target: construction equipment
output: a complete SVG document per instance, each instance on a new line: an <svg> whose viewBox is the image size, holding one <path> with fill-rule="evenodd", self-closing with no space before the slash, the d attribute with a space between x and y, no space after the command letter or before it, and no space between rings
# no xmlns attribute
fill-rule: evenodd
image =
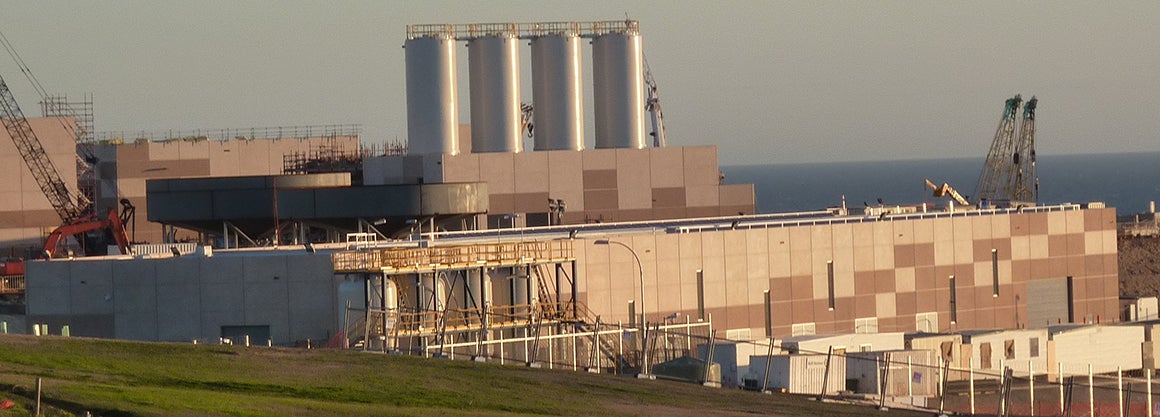
<svg viewBox="0 0 1160 417"><path fill-rule="evenodd" d="M934 197L944 197L948 196L960 205L963 206L970 206L969 201L956 190L947 183L944 182L941 187L937 185L928 179L925 179L926 186L932 189Z"/></svg>
<svg viewBox="0 0 1160 417"><path fill-rule="evenodd" d="M1034 122L1037 99L1033 97L1027 104L1017 139L1015 135L1018 111L1022 101L1020 94L1005 101L1004 111L982 171L975 195L980 202L988 201L1000 204L1025 203L1032 203L1037 200L1038 188L1038 180L1035 175Z"/></svg>
<svg viewBox="0 0 1160 417"><path fill-rule="evenodd" d="M115 241L123 253L129 253L129 241L124 226L125 221L136 213L127 200L122 200L123 213L119 214L111 208L104 219L98 219L91 211L91 201L70 191L16 101L5 81L0 76L0 120L42 191L64 224L49 234L45 247L45 255L51 257L56 254L58 245L64 238L75 235L85 248L87 254L101 254L105 242ZM88 237L88 233L103 229L103 236Z"/></svg>
<svg viewBox="0 0 1160 417"><path fill-rule="evenodd" d="M119 215L115 209L109 209L105 218L86 217L54 229L49 235L46 240L43 253L47 258L54 258L58 253L60 243L69 236L84 236L90 232L101 231L103 235L89 240L94 241L85 247L96 246L100 243L114 241L122 254L130 253L129 241L125 226L128 221L135 213L135 209L128 199L122 199L120 202L123 208ZM92 247L87 254L96 254L100 248Z"/></svg>
<svg viewBox="0 0 1160 417"><path fill-rule="evenodd" d="M1034 95L1024 106L1023 118L1020 124L1019 137L1013 156L1013 164L1017 165L1016 176L1014 183L1014 196L1012 200L1038 202L1038 178L1036 174L1035 127L1035 113L1037 105L1037 99Z"/></svg>
<svg viewBox="0 0 1160 417"><path fill-rule="evenodd" d="M646 85L647 95L645 109L650 112L652 129L649 135L653 137L653 147L666 147L667 143L665 133L663 114L660 103L659 94L657 85L646 60L644 60L644 81Z"/></svg>

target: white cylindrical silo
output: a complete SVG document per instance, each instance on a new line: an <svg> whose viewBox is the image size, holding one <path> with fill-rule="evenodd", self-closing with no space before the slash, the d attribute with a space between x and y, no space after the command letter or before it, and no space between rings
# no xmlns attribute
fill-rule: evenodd
<svg viewBox="0 0 1160 417"><path fill-rule="evenodd" d="M601 34L592 40L593 60L594 114L596 148L644 148L644 109L643 74L641 40L639 33L634 30L624 32Z"/></svg>
<svg viewBox="0 0 1160 417"><path fill-rule="evenodd" d="M472 152L520 152L522 148L520 138L520 100L518 39L514 35L503 34L478 37L468 41L472 142Z"/></svg>
<svg viewBox="0 0 1160 417"><path fill-rule="evenodd" d="M464 305L468 308L481 308L490 303L491 299L491 282L488 274L482 273L478 270L473 270L468 272L467 279L467 289L468 297Z"/></svg>
<svg viewBox="0 0 1160 417"><path fill-rule="evenodd" d="M534 119L534 138L535 150L583 150L584 135L581 64L581 38L573 34L554 34L535 38L531 42L531 62L532 68Z"/></svg>
<svg viewBox="0 0 1160 417"><path fill-rule="evenodd" d="M449 36L434 35L407 39L404 46L405 52L408 137L408 146L410 154L458 154L458 124L455 40Z"/></svg>

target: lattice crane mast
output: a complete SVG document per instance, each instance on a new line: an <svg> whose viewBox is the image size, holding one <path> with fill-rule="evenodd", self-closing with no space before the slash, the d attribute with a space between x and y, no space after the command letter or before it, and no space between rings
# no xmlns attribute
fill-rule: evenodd
<svg viewBox="0 0 1160 417"><path fill-rule="evenodd" d="M645 110L649 112L651 117L652 131L650 134L653 138L653 147L666 147L667 145L663 116L659 97L659 93L657 85L646 60L644 62L644 81L646 85L647 93L645 106Z"/></svg>
<svg viewBox="0 0 1160 417"><path fill-rule="evenodd" d="M1014 189L1013 200L1038 202L1038 178L1036 172L1035 127L1035 113L1037 105L1037 99L1034 95L1024 106L1023 118L1020 124L1018 141L1013 156L1013 164L1017 165L1016 178L1014 182Z"/></svg>
<svg viewBox="0 0 1160 417"><path fill-rule="evenodd" d="M992 201L1015 200L1015 182L1021 157L1016 149L1014 134L1016 129L1018 110L1022 102L1021 95L1016 96L1006 100L1002 117L986 159L979 181L975 195L978 201L988 200Z"/></svg>
<svg viewBox="0 0 1160 417"><path fill-rule="evenodd" d="M119 215L116 209L110 209L104 218L100 218L91 213L91 203L81 195L71 193L16 101L5 81L0 76L0 120L42 191L64 224L52 231L47 238L43 254L50 258L54 257L60 244L69 236L77 236L78 241L84 241L86 250L91 254L100 253L100 244L111 241L116 243L122 254L130 253L130 244L124 225L128 218L134 215L135 211L128 199L121 199L123 210ZM99 230L106 231L90 241L84 235Z"/></svg>
<svg viewBox="0 0 1160 417"><path fill-rule="evenodd" d="M11 91L1 76L0 78L0 119L32 175L63 223L72 223L84 215L89 209L89 201L70 192L59 172L51 160L16 101Z"/></svg>

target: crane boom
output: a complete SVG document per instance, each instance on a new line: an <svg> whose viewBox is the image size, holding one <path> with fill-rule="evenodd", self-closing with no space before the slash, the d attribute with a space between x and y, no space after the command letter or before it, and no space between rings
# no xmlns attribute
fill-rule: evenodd
<svg viewBox="0 0 1160 417"><path fill-rule="evenodd" d="M652 128L651 136L653 136L653 147L667 147L667 142L665 133L664 120L659 97L659 93L657 85L646 60L644 63L645 70L644 77L644 81L646 85L647 95L645 109L650 112Z"/></svg>
<svg viewBox="0 0 1160 417"><path fill-rule="evenodd" d="M975 195L978 200L1017 200L1015 193L1016 166L1020 158L1016 150L1014 134L1018 115L1018 110L1022 102L1021 96L1017 95L1005 101L1004 112L985 162L979 181Z"/></svg>
<svg viewBox="0 0 1160 417"><path fill-rule="evenodd" d="M1035 130L1035 113L1038 99L1034 96L1025 104L1023 118L1020 125L1018 140L1013 155L1013 163L1016 167L1016 175L1014 181L1014 187L1013 200L1037 202L1038 194L1038 179L1036 175Z"/></svg>
<svg viewBox="0 0 1160 417"><path fill-rule="evenodd" d="M23 159L46 197L64 223L70 223L81 217L87 208L81 207L74 199L61 176L16 101L12 93L2 77L0 77L0 119Z"/></svg>

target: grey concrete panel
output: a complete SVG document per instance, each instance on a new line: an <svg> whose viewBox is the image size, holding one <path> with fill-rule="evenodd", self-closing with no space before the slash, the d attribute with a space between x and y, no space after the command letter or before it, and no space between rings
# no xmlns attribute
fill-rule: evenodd
<svg viewBox="0 0 1160 417"><path fill-rule="evenodd" d="M228 326L245 325L244 314L241 310L233 311L207 311L203 310L201 318L201 334L199 338L212 340L221 337L221 326Z"/></svg>
<svg viewBox="0 0 1160 417"><path fill-rule="evenodd" d="M332 277L306 282L291 282L289 288L289 337L291 341L308 339L319 340L331 336L333 331L339 327L340 323L336 318L336 293L335 284Z"/></svg>
<svg viewBox="0 0 1160 417"><path fill-rule="evenodd" d="M114 320L112 314L102 315L76 314L74 315L29 315L27 321L33 323L48 324L50 333L60 335L61 325L70 325L70 336L83 337L114 338Z"/></svg>
<svg viewBox="0 0 1160 417"><path fill-rule="evenodd" d="M289 319L288 285L284 278L266 283L245 283L245 325L269 325L272 339L277 343L284 343L289 341L288 325Z"/></svg>
<svg viewBox="0 0 1160 417"><path fill-rule="evenodd" d="M201 305L203 312L234 312L239 315L239 320L244 312L244 301L243 286L240 280L238 282L228 283L203 283L200 289Z"/></svg>
<svg viewBox="0 0 1160 417"><path fill-rule="evenodd" d="M201 265L201 281L204 283L241 283L244 275L244 259L237 257L213 257L211 258L202 258Z"/></svg>
<svg viewBox="0 0 1160 417"><path fill-rule="evenodd" d="M316 254L312 255L305 255L285 257L285 262L288 278L291 283L298 282L329 282L333 277L333 266L329 256L324 254Z"/></svg>
<svg viewBox="0 0 1160 417"><path fill-rule="evenodd" d="M252 284L266 284L273 283L282 285L283 280L288 280L287 264L287 257L283 256L263 256L259 257L244 257L243 280L247 285Z"/></svg>
<svg viewBox="0 0 1160 417"><path fill-rule="evenodd" d="M151 275L139 275L135 273L117 275L114 279L114 291L113 300L115 308L114 312L119 315L127 313L134 313L155 315L157 310L156 285L155 277ZM115 270L124 265L143 264L141 263L123 263L117 263ZM146 272L144 271L131 271L135 272ZM150 267L152 263L148 263Z"/></svg>
<svg viewBox="0 0 1160 417"><path fill-rule="evenodd" d="M114 320L115 338L129 340L157 341L157 316L154 311L148 312L140 311L142 312L119 312L114 315Z"/></svg>
<svg viewBox="0 0 1160 417"><path fill-rule="evenodd" d="M208 258L184 256L182 257L176 257L152 260L156 265L156 277L158 286L181 285L191 284L196 285L200 282L201 263Z"/></svg>
<svg viewBox="0 0 1160 417"><path fill-rule="evenodd" d="M67 262L47 262L33 261L26 263L26 291L25 296L26 308L28 315L48 315L71 314L70 273L71 265Z"/></svg>
<svg viewBox="0 0 1160 417"><path fill-rule="evenodd" d="M1068 323L1067 279L1065 277L1048 279L1033 280L1027 282L1027 318L1026 327L1031 328L1043 328L1060 323Z"/></svg>
<svg viewBox="0 0 1160 417"><path fill-rule="evenodd" d="M188 341L201 336L201 308L200 289L196 282L171 285L157 285L157 340L164 341Z"/></svg>
<svg viewBox="0 0 1160 417"><path fill-rule="evenodd" d="M115 305L112 261L103 261L70 262L71 266L69 274L70 280L70 295L71 313L75 315L94 314L113 314Z"/></svg>

